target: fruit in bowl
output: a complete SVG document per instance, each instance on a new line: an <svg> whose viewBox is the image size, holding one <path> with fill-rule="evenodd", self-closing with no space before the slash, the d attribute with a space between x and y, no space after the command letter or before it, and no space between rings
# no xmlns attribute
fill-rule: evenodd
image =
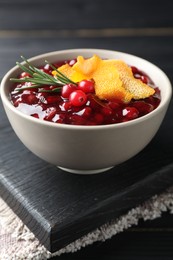
<svg viewBox="0 0 173 260"><path fill-rule="evenodd" d="M9 121L20 140L35 154L44 160L68 171L81 174L88 174L102 172L133 157L147 145L156 133L165 115L171 96L171 84L164 72L151 63L138 57L132 55L114 51L93 49L74 49L47 53L27 60L10 70L4 77L1 84L1 96Z"/></svg>

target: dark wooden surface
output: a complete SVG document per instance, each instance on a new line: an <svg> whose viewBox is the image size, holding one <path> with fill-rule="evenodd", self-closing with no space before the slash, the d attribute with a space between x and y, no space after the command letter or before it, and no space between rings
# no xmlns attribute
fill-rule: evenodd
<svg viewBox="0 0 173 260"><path fill-rule="evenodd" d="M92 1L68 0L60 1L28 0L24 1L20 0L0 0L0 77L13 66L21 54L30 57L42 53L54 50L73 48L86 48L84 47L111 49L135 54L147 59L159 66L167 73L173 83L173 17L172 13L173 7L173 2L168 0L164 1L139 1L135 0L131 1L104 1L100 0ZM141 221L139 225L126 231L103 243L97 243L71 255L63 255L57 259L119 259L123 260L136 259L149 259L166 260L173 259L173 215L165 213L161 219L150 221L145 223ZM173 126L172 115L173 109L172 102L169 111L165 121L154 142L158 144L158 148L165 144L163 151L165 163L173 158L169 157L173 142L171 130ZM10 151L11 147L7 142L1 149L1 170L12 168L15 164L15 155ZM0 123L0 135L9 134L9 138L14 141L14 137L12 133L4 113L2 111ZM17 139L15 139L16 150L20 151L21 145ZM28 152L24 149L20 158L21 162ZM165 135L166 145L163 139L159 137ZM18 169L24 171L21 165ZM25 161L28 168L30 163ZM154 160L157 159L154 154L153 155Z"/></svg>
<svg viewBox="0 0 173 260"><path fill-rule="evenodd" d="M173 183L173 150L170 144L170 139L165 139L164 132L165 127L172 133L173 129L166 121L164 126L160 130L160 132L146 149L129 161L118 166L105 173L91 176L81 176L63 172L55 167L44 162L33 155L21 144L12 131L10 127L1 127L0 142L0 152L1 156L0 161L0 195L18 215L23 221L47 248L52 252L54 252L93 230L125 213L132 208L137 206L154 195L162 192ZM169 116L167 120L169 123Z"/></svg>

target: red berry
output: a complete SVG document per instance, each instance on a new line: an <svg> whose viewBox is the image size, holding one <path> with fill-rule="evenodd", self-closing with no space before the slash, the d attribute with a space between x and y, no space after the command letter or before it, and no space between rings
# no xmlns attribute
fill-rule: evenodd
<svg viewBox="0 0 173 260"><path fill-rule="evenodd" d="M111 107L109 108L115 110L120 107L120 103L116 101L109 101L108 103L108 107Z"/></svg>
<svg viewBox="0 0 173 260"><path fill-rule="evenodd" d="M23 94L22 97L22 102L28 104L33 105L31 104L36 104L38 101L37 96L36 98L35 94Z"/></svg>
<svg viewBox="0 0 173 260"><path fill-rule="evenodd" d="M127 107L122 110L122 114L126 119L131 120L137 118L139 114L139 111L134 107Z"/></svg>
<svg viewBox="0 0 173 260"><path fill-rule="evenodd" d="M134 107L139 111L140 115L144 115L150 113L154 108L155 107L151 104L147 103L144 101L135 101L134 103Z"/></svg>
<svg viewBox="0 0 173 260"><path fill-rule="evenodd" d="M57 120L54 122L59 123L64 123L66 118L66 115L62 113L61 114L57 114Z"/></svg>
<svg viewBox="0 0 173 260"><path fill-rule="evenodd" d="M61 96L64 98L69 98L70 94L74 91L78 89L77 88L76 85L70 83L70 84L65 85L62 87Z"/></svg>
<svg viewBox="0 0 173 260"><path fill-rule="evenodd" d="M61 110L63 111L67 111L71 109L72 107L72 106L71 102L67 101L65 102L63 102L61 106Z"/></svg>
<svg viewBox="0 0 173 260"><path fill-rule="evenodd" d="M79 89L86 93L94 93L95 89L94 88L94 82L91 80L83 80L79 82L78 85L78 89Z"/></svg>
<svg viewBox="0 0 173 260"><path fill-rule="evenodd" d="M47 104L58 103L60 100L59 96L55 95L54 96L53 95L51 96L47 96L47 98L46 96Z"/></svg>
<svg viewBox="0 0 173 260"><path fill-rule="evenodd" d="M141 78L142 82L146 84L148 83L148 77L144 75L142 75Z"/></svg>
<svg viewBox="0 0 173 260"><path fill-rule="evenodd" d="M48 121L52 121L53 117L55 116L57 111L55 107L52 107L48 108L46 112L47 112L47 114L44 119Z"/></svg>
<svg viewBox="0 0 173 260"><path fill-rule="evenodd" d="M139 68L134 67L136 66L131 66L132 72L134 74L139 74L140 73L138 69Z"/></svg>
<svg viewBox="0 0 173 260"><path fill-rule="evenodd" d="M74 125L84 125L85 123L85 119L79 115L75 114L71 116L70 119L71 123Z"/></svg>
<svg viewBox="0 0 173 260"><path fill-rule="evenodd" d="M105 116L109 116L112 115L112 109L111 109L108 107L104 107L102 108L102 112Z"/></svg>
<svg viewBox="0 0 173 260"><path fill-rule="evenodd" d="M73 106L81 106L85 104L86 104L87 100L87 96L83 91L79 90L76 90L72 92L69 97L69 100Z"/></svg>
<svg viewBox="0 0 173 260"><path fill-rule="evenodd" d="M102 114L100 113L96 113L94 117L95 121L97 124L101 124L103 122L104 118Z"/></svg>
<svg viewBox="0 0 173 260"><path fill-rule="evenodd" d="M77 59L73 59L71 60L70 60L68 64L71 66L73 66L77 61Z"/></svg>
<svg viewBox="0 0 173 260"><path fill-rule="evenodd" d="M92 109L91 108L86 106L81 112L81 116L83 117L87 117L87 118L91 115L92 111Z"/></svg>
<svg viewBox="0 0 173 260"><path fill-rule="evenodd" d="M39 118L39 115L36 113L30 115L33 117L38 118Z"/></svg>
<svg viewBox="0 0 173 260"><path fill-rule="evenodd" d="M20 78L23 78L30 77L30 74L26 72L23 72L20 74Z"/></svg>

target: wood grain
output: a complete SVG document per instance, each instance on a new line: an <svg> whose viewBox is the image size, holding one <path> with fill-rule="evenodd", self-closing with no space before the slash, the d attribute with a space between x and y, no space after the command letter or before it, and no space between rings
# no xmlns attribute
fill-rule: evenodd
<svg viewBox="0 0 173 260"><path fill-rule="evenodd" d="M131 0L130 2L126 0L116 1L92 0L83 1L79 0L65 0L61 1L53 0L50 3L46 0L36 0L38 1L30 0L24 0L26 1L18 0L13 1L7 0L0 0L0 29L17 29L26 30L35 28L36 29L74 29L97 28L95 29L104 28L124 28L157 27L168 27L173 26L173 18L172 16L173 2L169 0L161 1L154 0L150 1L145 1ZM6 18L10 16L10 21Z"/></svg>
<svg viewBox="0 0 173 260"><path fill-rule="evenodd" d="M1 126L0 137L0 167L0 194L10 206L19 216L23 221L47 248L53 252L80 237L95 229L106 222L123 214L128 210L154 195L162 191L173 183L173 164L172 160L173 156L173 151L169 137L165 140L164 131L164 127L168 127L167 131L172 132L171 126L166 121L155 138L147 148L137 156L123 164L117 166L108 172L102 174L90 176L82 176L66 173L42 161L28 151L20 142L16 137L11 128L5 123ZM168 112L168 121L170 116ZM3 113L1 108L1 115Z"/></svg>
<svg viewBox="0 0 173 260"><path fill-rule="evenodd" d="M31 154L20 142L12 131L1 105L0 106L0 194L46 246L53 251L102 224L106 221L117 216L155 193L159 192L173 183L172 170L173 149L172 149L173 137L172 133L173 127L172 113L173 109L173 101L163 124L153 142L141 153L126 164L121 165L105 174L83 178L60 171ZM46 52L63 49L76 48L96 48L111 49L131 53L147 59L162 68L173 82L172 68L173 64L173 18L172 14L173 2L168 0L162 1L148 1L126 0L118 1L89 0L85 1L77 0L52 1L40 0L0 0L0 78L15 64L21 55L29 57ZM74 254L64 255L56 259L87 259L148 260L173 260L172 242L173 236L172 214L164 214L162 218L154 221L140 222L138 226L120 234L105 243L97 243ZM141 189L145 189L145 193L141 196Z"/></svg>

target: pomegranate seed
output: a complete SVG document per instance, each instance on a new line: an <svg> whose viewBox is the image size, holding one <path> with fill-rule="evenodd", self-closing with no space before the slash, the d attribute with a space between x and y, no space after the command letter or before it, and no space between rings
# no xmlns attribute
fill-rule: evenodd
<svg viewBox="0 0 173 260"><path fill-rule="evenodd" d="M95 89L94 88L94 82L91 80L82 80L82 81L78 83L78 89L79 89L86 93L94 93Z"/></svg>
<svg viewBox="0 0 173 260"><path fill-rule="evenodd" d="M74 91L78 89L77 88L76 85L70 83L70 84L65 85L62 87L61 96L64 98L69 98L70 94Z"/></svg>
<svg viewBox="0 0 173 260"><path fill-rule="evenodd" d="M80 90L75 90L77 91L74 91L70 94L69 99L72 105L75 106L81 106L85 104L86 104L87 100L87 96L84 92Z"/></svg>

